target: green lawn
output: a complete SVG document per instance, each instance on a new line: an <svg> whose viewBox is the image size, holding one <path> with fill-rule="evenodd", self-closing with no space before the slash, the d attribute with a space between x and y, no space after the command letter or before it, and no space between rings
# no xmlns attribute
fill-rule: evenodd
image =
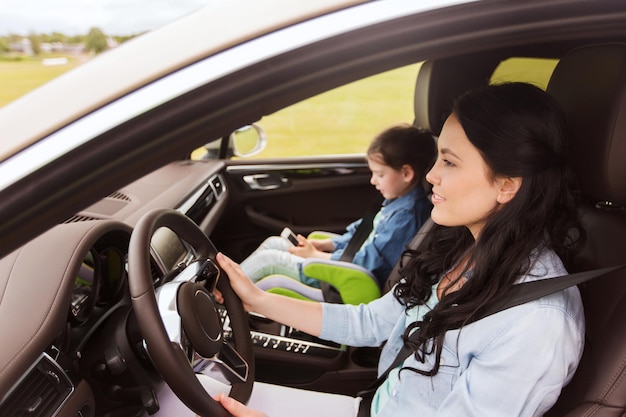
<svg viewBox="0 0 626 417"><path fill-rule="evenodd" d="M58 76L79 65L78 59L68 59L68 64L53 66L43 66L41 59L25 59L19 60L0 60L0 107L1 107Z"/></svg>
<svg viewBox="0 0 626 417"><path fill-rule="evenodd" d="M417 64L384 73L329 91L296 104L264 118L259 122L267 133L269 139L267 149L259 157L276 156L293 156L332 153L363 153L375 135L391 125L399 123L411 123L413 119L413 90L419 66Z"/></svg>

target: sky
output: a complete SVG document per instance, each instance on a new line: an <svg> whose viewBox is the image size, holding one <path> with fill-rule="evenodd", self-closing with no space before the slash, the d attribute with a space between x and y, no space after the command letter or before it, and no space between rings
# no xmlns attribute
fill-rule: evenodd
<svg viewBox="0 0 626 417"><path fill-rule="evenodd" d="M97 27L107 35L133 35L154 29L185 15L205 5L218 0L0 0L0 36L11 34L27 35L31 33L46 33L59 32L69 36L87 34L91 28Z"/></svg>

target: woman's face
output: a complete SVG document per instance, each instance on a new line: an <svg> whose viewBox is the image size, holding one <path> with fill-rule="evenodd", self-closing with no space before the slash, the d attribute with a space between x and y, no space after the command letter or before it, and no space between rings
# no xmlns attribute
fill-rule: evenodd
<svg viewBox="0 0 626 417"><path fill-rule="evenodd" d="M490 171L478 150L471 143L467 137L460 123L455 116L451 115L446 121L438 140L438 155L436 163L426 176L427 181L433 185L432 196L433 209L431 215L434 222L444 226L466 226L477 240L489 214L497 208L500 195L500 182L496 179L491 178Z"/></svg>

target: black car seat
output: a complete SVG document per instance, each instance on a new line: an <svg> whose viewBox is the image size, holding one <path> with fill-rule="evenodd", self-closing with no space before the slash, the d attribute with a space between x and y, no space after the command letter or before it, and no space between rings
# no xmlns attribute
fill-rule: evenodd
<svg viewBox="0 0 626 417"><path fill-rule="evenodd" d="M560 102L566 115L571 143L571 160L580 188L583 202L581 210L583 224L587 233L587 243L574 264L575 270L587 270L626 263L626 213L623 208L626 203L626 44L602 44L577 48L563 56L554 71L546 90ZM594 416L599 417L624 416L626 412L626 270L621 270L580 285L586 315L586 343L581 363L572 381L565 388L556 405L546 416Z"/></svg>
<svg viewBox="0 0 626 417"><path fill-rule="evenodd" d="M430 131L434 137L438 137L445 121L450 112L454 99L464 92L477 87L488 84L491 75L501 60L500 55L485 53L468 56L463 56L429 61L425 61L421 66L417 77L414 95L414 110L415 118L413 124L417 127ZM432 219L428 219L423 225L409 244L408 248L416 248L433 224ZM384 294L389 291L401 278L399 271L401 263L397 262L382 290ZM459 74L459 68L463 68L463 72Z"/></svg>
<svg viewBox="0 0 626 417"><path fill-rule="evenodd" d="M553 74L547 89L562 105L570 129L571 161L581 189L581 218L587 233L587 243L573 264L568 266L570 272L588 270L626 263L626 126L626 44L604 44L576 48L562 57ZM621 270L580 285L586 316L586 345L580 365L573 379L564 389L557 403L545 417L577 417L581 416L614 417L626 415L626 271ZM489 78L499 59L488 57L482 60L473 59L465 63L479 62L478 66L468 68L464 63L444 60L424 63L418 79L415 98L415 125L430 129L437 137L454 98L467 89L488 83ZM430 220L418 233L409 246L414 248L433 224ZM384 290L388 291L400 278L397 264ZM464 68L463 75L459 74L458 68Z"/></svg>
<svg viewBox="0 0 626 417"><path fill-rule="evenodd" d="M414 95L414 112L415 116L414 125L430 131L434 136L438 137L445 121L450 112L454 100L462 93L473 88L488 84L492 73L500 62L502 56L492 53L484 53L429 61L425 61L421 66L417 77ZM459 68L463 69L460 74Z"/></svg>

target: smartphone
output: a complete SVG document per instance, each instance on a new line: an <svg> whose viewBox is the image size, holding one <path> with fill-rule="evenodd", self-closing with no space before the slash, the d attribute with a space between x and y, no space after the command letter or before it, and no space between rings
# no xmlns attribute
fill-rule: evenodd
<svg viewBox="0 0 626 417"><path fill-rule="evenodd" d="M282 231L280 235L282 237L286 239L296 246L298 245L298 240L294 232L292 231L287 227L285 227Z"/></svg>

